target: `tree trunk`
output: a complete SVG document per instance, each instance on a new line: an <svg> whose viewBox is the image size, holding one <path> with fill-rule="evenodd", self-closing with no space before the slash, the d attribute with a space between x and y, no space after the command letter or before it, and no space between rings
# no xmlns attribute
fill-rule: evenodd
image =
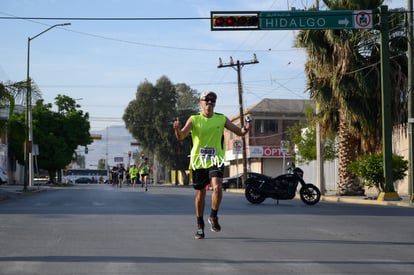
<svg viewBox="0 0 414 275"><path fill-rule="evenodd" d="M55 172L57 172L57 181L58 183L62 183L63 182L62 179L62 169L59 169Z"/></svg>
<svg viewBox="0 0 414 275"><path fill-rule="evenodd" d="M343 115L339 115L341 116L339 124L338 143L339 148L338 151L339 164L338 175L337 191L337 195L342 196L360 196L364 195L364 190L363 185L359 179L348 170L349 163L356 160L358 155L359 141L355 136L350 133L343 117Z"/></svg>
<svg viewBox="0 0 414 275"><path fill-rule="evenodd" d="M189 175L186 170L181 170L181 175L183 180L183 184L185 185L189 185Z"/></svg>
<svg viewBox="0 0 414 275"><path fill-rule="evenodd" d="M49 178L49 183L50 183L54 184L55 182L55 171L54 169L52 170L48 170Z"/></svg>

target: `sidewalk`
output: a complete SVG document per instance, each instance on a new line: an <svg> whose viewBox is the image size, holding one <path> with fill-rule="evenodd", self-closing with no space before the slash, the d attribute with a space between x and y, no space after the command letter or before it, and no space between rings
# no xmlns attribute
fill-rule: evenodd
<svg viewBox="0 0 414 275"><path fill-rule="evenodd" d="M18 196L24 194L26 194L23 192L24 186L22 185L10 185L4 184L6 185L0 185L0 201ZM28 191L26 193L27 194L33 193L46 191L48 187L40 186L33 186L31 187L27 187Z"/></svg>
<svg viewBox="0 0 414 275"><path fill-rule="evenodd" d="M401 201L379 201L372 197L368 196L338 196L329 194L321 196L321 201L335 202L342 203L367 204L374 205L393 206L410 207L414 207L414 203L409 201L408 196L401 196ZM229 192L244 193L244 189L227 189L226 193ZM298 195L296 199L299 199Z"/></svg>

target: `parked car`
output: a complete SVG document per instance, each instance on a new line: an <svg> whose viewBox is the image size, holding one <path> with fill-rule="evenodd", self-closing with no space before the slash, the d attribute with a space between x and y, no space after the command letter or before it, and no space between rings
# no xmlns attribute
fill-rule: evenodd
<svg viewBox="0 0 414 275"><path fill-rule="evenodd" d="M223 178L222 186L224 190L228 189L229 188L241 188L242 186L242 179L243 173L240 173L236 175L235 176ZM268 176L263 174L252 172L248 172L247 174L247 178L261 178L266 179L270 177ZM238 185L237 187L237 183L238 181Z"/></svg>
<svg viewBox="0 0 414 275"><path fill-rule="evenodd" d="M0 184L4 184L8 182L8 179L7 170L3 169L5 168L0 167Z"/></svg>
<svg viewBox="0 0 414 275"><path fill-rule="evenodd" d="M47 176L44 176L40 177L35 177L33 180L33 184L36 185L40 185L47 184L49 181L49 177Z"/></svg>
<svg viewBox="0 0 414 275"><path fill-rule="evenodd" d="M92 179L88 177L80 177L76 179L75 182L76 183L86 183L90 184L88 183L93 183Z"/></svg>

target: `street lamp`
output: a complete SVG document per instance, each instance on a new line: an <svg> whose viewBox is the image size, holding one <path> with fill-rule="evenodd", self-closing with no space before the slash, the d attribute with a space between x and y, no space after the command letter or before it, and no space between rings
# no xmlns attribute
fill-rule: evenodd
<svg viewBox="0 0 414 275"><path fill-rule="evenodd" d="M56 24L50 27L38 34L32 37L28 37L27 58L27 81L26 104L26 124L27 129L25 147L25 162L24 185L24 190L27 190L27 185L29 182L29 186L32 186L33 178L33 170L32 147L33 140L32 117L32 109L31 102L32 98L31 93L30 67L30 42L34 39L55 27L71 25L71 23L63 23L61 24Z"/></svg>

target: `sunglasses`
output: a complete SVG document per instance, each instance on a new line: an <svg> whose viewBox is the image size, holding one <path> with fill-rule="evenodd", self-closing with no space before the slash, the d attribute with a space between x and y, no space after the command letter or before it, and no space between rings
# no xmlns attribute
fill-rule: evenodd
<svg viewBox="0 0 414 275"><path fill-rule="evenodd" d="M216 99L212 98L205 98L203 99L202 100L202 101L214 103L216 103Z"/></svg>

